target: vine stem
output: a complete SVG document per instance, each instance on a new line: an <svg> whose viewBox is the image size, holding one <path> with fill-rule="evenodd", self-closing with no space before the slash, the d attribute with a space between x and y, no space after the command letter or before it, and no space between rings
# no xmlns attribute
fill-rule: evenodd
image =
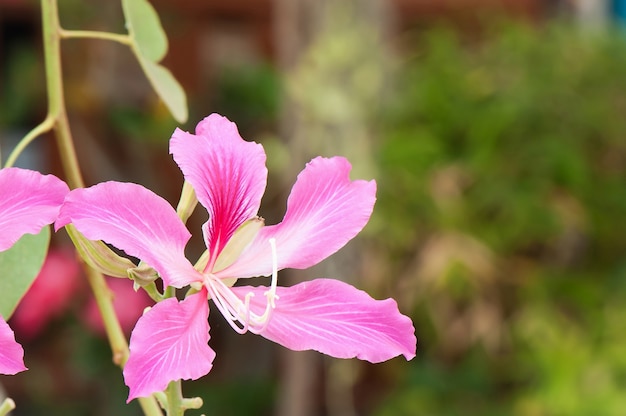
<svg viewBox="0 0 626 416"><path fill-rule="evenodd" d="M131 39L129 35L112 33L106 32L95 31L79 30L69 30L59 29L60 36L64 39L79 38L86 38L106 40L114 41L126 45L132 45Z"/></svg>
<svg viewBox="0 0 626 416"><path fill-rule="evenodd" d="M54 120L52 117L48 116L39 124L23 137L18 144L13 150L9 156L5 164L4 168L12 167L19 156L28 145L35 139L44 133L48 132L53 128L54 124Z"/></svg>
<svg viewBox="0 0 626 416"><path fill-rule="evenodd" d="M52 123L67 183L71 189L85 187L80 169L70 129L65 106L63 87L60 44L61 38L61 29L58 14L57 0L41 0L43 40L46 78L48 95L48 123ZM112 350L114 363L123 368L129 354L128 345L113 306L111 293L102 274L85 265L87 277L101 314L105 327L110 346ZM146 416L162 416L161 408L153 397L139 398L139 403Z"/></svg>

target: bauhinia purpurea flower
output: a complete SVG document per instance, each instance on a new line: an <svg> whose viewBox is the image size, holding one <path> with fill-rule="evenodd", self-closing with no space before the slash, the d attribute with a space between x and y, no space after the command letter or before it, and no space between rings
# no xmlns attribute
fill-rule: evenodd
<svg viewBox="0 0 626 416"><path fill-rule="evenodd" d="M0 252L8 250L25 234L35 234L40 232L44 226L51 224L56 220L61 206L69 189L65 183L53 175L44 175L35 171L18 168L5 168L0 170ZM20 344L16 342L14 333L5 320L0 315L0 373L12 375L25 370L23 349ZM1 279L14 279L19 277L5 275L1 269Z"/></svg>
<svg viewBox="0 0 626 416"><path fill-rule="evenodd" d="M170 141L170 152L194 190L198 201L208 210L209 218L202 228L207 251L194 266L185 258L184 249L191 235L169 203L139 184L107 182L69 193L56 226L71 223L90 240L102 240L141 260L156 270L166 285L178 288L189 286L197 291L184 299L168 298L156 304L139 319L131 335L129 359L124 368L124 379L130 390L128 400L164 390L171 380L196 379L210 372L215 353L209 346L208 299L212 301L235 331L255 333L293 350L315 350L339 358L357 358L377 363L403 354L408 360L415 356L417 342L411 320L400 313L394 299L375 300L366 293L338 280L318 279L288 287L277 286L277 271L286 268L304 269L313 266L337 251L362 230L371 215L375 200L375 181L349 180L350 163L342 157L312 159L299 175L288 199L286 212L282 223L268 226L257 215L267 180L266 157L262 145L242 140L235 124L220 115L212 114L197 124L195 135L176 129ZM271 277L269 286L233 286L236 280L260 276Z"/></svg>

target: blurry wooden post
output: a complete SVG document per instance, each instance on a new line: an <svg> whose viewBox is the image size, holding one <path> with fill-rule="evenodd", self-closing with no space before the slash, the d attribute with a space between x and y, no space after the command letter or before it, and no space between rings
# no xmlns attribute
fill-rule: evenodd
<svg viewBox="0 0 626 416"><path fill-rule="evenodd" d="M339 155L347 157L353 165L352 179L372 179L376 176L372 154L374 131L372 117L376 114L386 77L388 60L385 51L388 16L385 0L274 0L277 56L286 84L281 123L281 133L291 158L289 177L293 178L311 158L318 155L329 156ZM352 388L357 377L358 365L350 360L324 359L317 353L290 352L285 350L280 361L283 369L277 415L281 416L326 414L332 416L352 416L356 414ZM299 278L333 277L359 286L357 281L363 270L361 237L315 268L295 273ZM291 285L298 282L287 270L282 272L281 283ZM321 380L322 370L326 376Z"/></svg>
<svg viewBox="0 0 626 416"><path fill-rule="evenodd" d="M284 349L279 358L281 372L279 381L280 385L275 414L279 416L290 416L295 415L312 416L316 414L314 393L318 378L320 358L314 352L294 352ZM277 59L281 72L287 75L295 66L297 61L309 40L310 33L307 29L307 18L315 8L316 0L274 0L274 21L276 41ZM292 138L297 127L295 120L296 111L291 105L288 97L284 97L284 102L280 122L280 135L290 144ZM297 277L292 275L290 270L281 271L281 285L291 285L297 283ZM292 159L289 168L290 173L295 169L297 157Z"/></svg>

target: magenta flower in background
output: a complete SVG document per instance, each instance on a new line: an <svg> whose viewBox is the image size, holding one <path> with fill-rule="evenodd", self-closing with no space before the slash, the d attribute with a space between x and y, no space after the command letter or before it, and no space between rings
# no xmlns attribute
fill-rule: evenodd
<svg viewBox="0 0 626 416"><path fill-rule="evenodd" d="M201 203L209 211L209 220L202 226L207 253L194 267L183 255L190 234L171 206L163 199L137 184L108 182L70 192L62 209L56 227L72 223L89 239L101 239L146 262L158 272L166 285L180 288L189 285L199 291L182 301L170 298L158 303L138 320L130 339L130 357L124 369L125 382L130 387L129 400L164 390L171 380L196 379L210 372L215 353L208 345L209 335L207 298L211 299L232 327L240 333L251 331L293 350L312 349L339 358L357 358L379 363L402 354L408 359L414 358L417 344L411 319L399 313L395 300L376 301L364 292L338 280L319 279L289 287L277 286L277 270L288 268L304 269L313 266L337 251L362 230L371 215L375 199L375 181L349 180L350 163L342 157L312 159L299 175L288 199L286 212L282 223L265 227L257 214L267 181L264 150L260 144L243 141L235 125L222 116L213 113L198 124L195 135L177 129L170 140L170 151ZM271 283L266 287L232 286L237 279L271 275Z"/></svg>
<svg viewBox="0 0 626 416"><path fill-rule="evenodd" d="M140 291L136 292L133 287L133 282L127 279L113 278L107 278L107 285L113 296L113 305L121 327L125 334L129 334L146 307L150 306L154 303L145 291ZM98 335L106 339L106 332L103 320L94 297L91 295L83 310L82 316L83 320L87 327Z"/></svg>
<svg viewBox="0 0 626 416"><path fill-rule="evenodd" d="M64 182L52 175L43 175L34 171L17 168L0 169L0 251L8 250L19 238L28 233L33 234L40 232L43 227L55 221L62 203L69 189ZM26 370L23 360L24 352L22 348L15 340L14 333L4 319L0 316L0 373L13 375L18 372ZM13 276L1 276L0 278L13 278Z"/></svg>

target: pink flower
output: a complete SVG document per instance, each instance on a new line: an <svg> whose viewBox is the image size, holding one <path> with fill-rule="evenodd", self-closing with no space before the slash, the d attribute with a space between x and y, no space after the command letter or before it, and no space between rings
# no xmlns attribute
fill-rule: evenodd
<svg viewBox="0 0 626 416"><path fill-rule="evenodd" d="M350 164L342 157L312 159L299 175L288 199L285 217L280 224L265 226L257 215L267 178L264 150L260 144L243 141L233 123L214 113L197 124L195 136L177 129L170 140L170 150L188 182L192 185L199 201L209 211L209 220L202 226L207 251L194 267L183 254L190 235L172 207L162 198L137 184L109 182L71 192L61 212L57 227L71 223L89 239L101 239L144 261L157 271L166 285L179 288L189 285L198 292L181 301L171 297L158 303L138 320L130 340L130 356L124 370L125 383L130 387L129 400L164 390L171 380L197 379L210 371L216 353L208 346L209 334L207 298L211 299L232 327L239 333L251 331L293 350L313 349L339 358L355 357L373 362L380 362L402 354L409 360L415 356L416 340L411 319L399 313L395 300L377 301L358 289L337 280L320 279L290 287L277 287L277 270L288 268L304 269L315 265L341 248L365 226L371 214L375 200L375 182L349 179ZM238 278L272 276L269 287L232 286Z"/></svg>
<svg viewBox="0 0 626 416"><path fill-rule="evenodd" d="M50 224L56 220L60 207L69 189L65 183L51 175L43 175L37 172L18 168L6 168L0 170L0 251L8 250L21 236L27 233L36 234L46 225ZM0 316L0 373L13 375L26 369L23 360L24 350L15 340L14 333L4 319ZM1 278L11 278L11 276L4 276Z"/></svg>

